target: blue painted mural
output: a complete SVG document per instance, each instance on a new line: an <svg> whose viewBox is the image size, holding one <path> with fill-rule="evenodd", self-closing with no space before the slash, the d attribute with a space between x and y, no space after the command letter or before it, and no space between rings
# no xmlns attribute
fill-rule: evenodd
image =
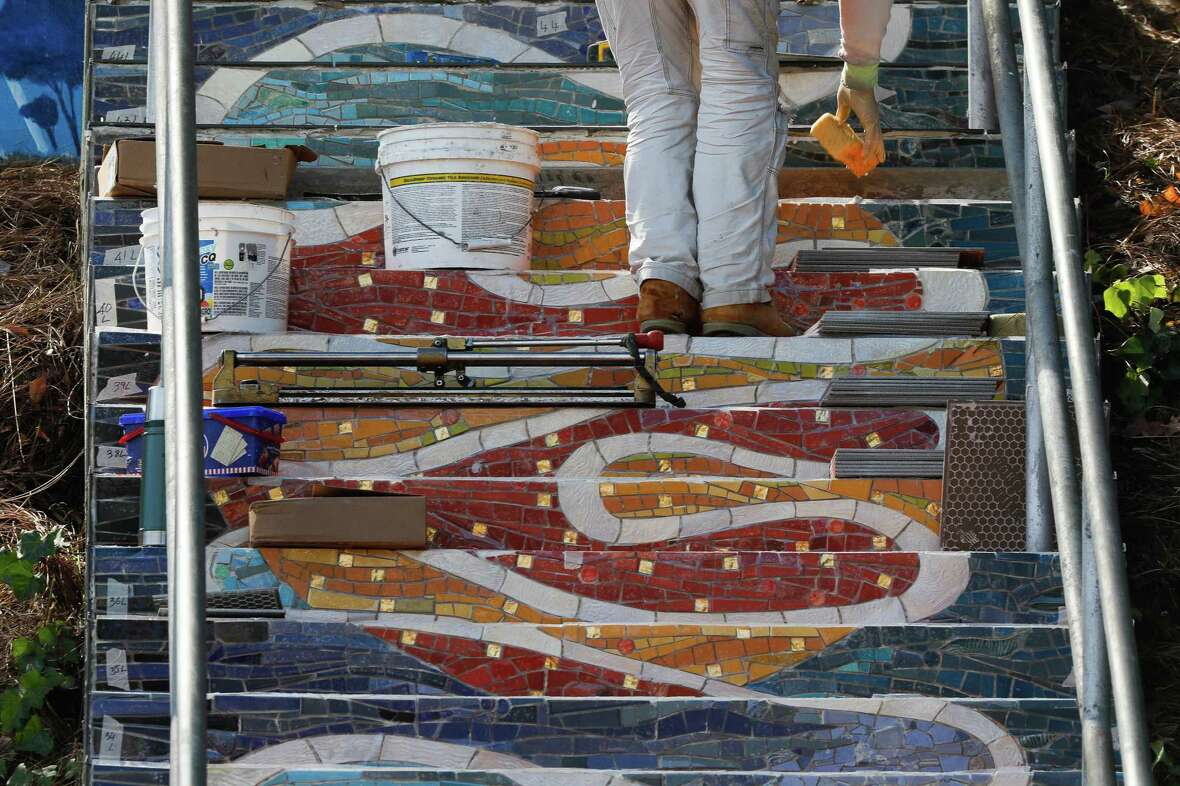
<svg viewBox="0 0 1180 786"><path fill-rule="evenodd" d="M80 121L82 94L85 13L83 0L0 0L0 158L12 156L78 156L80 151Z"/></svg>

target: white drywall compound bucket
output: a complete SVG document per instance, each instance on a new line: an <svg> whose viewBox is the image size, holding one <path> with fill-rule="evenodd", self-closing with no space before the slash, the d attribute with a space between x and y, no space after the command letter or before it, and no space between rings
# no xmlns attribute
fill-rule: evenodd
<svg viewBox="0 0 1180 786"><path fill-rule="evenodd" d="M294 214L284 209L241 202L201 202L199 206L199 248L195 262L200 265L202 332L283 333L287 328L289 287ZM149 208L142 213L141 240L146 278L146 304L149 330L160 331L163 287L161 265L161 240L158 208Z"/></svg>
<svg viewBox="0 0 1180 786"><path fill-rule="evenodd" d="M537 133L528 129L498 124L443 123L401 127L380 133L377 168L383 180L386 268L393 270L417 270L437 268L461 268L527 271L531 262L533 193L540 168Z"/></svg>

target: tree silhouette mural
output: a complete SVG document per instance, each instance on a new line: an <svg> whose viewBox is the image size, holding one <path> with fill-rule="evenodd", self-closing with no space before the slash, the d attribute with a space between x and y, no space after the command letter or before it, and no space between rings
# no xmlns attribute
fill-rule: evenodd
<svg viewBox="0 0 1180 786"><path fill-rule="evenodd" d="M59 120L58 106L54 99L46 95L41 95L32 101L23 105L19 111L22 116L31 120L46 132L52 147L56 150L57 146L55 130Z"/></svg>
<svg viewBox="0 0 1180 786"><path fill-rule="evenodd" d="M80 153L79 128L73 93L82 85L83 61L84 0L0 0L0 75L10 80L32 83L48 90L56 104L57 111L66 121L75 151ZM21 108L21 113L43 128L51 115L38 97Z"/></svg>

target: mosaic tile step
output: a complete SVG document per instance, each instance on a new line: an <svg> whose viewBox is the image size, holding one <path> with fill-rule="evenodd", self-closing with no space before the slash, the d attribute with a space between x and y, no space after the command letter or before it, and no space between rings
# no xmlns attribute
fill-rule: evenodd
<svg viewBox="0 0 1180 786"><path fill-rule="evenodd" d="M810 698L865 697L907 694L946 698L1068 698L1074 695L1067 631L1063 628L976 628L953 626L847 627L777 626L455 624L436 619L342 623L319 622L314 616L300 614L296 619L214 621L209 624L209 691L216 693L334 693L370 695L632 697L701 696ZM94 689L169 692L168 620L99 618L95 625Z"/></svg>
<svg viewBox="0 0 1180 786"><path fill-rule="evenodd" d="M519 273L446 270L432 271L386 271L377 252L335 247L321 256L311 249L299 249L291 277L289 330L325 333L362 334L367 320L375 320L390 334L425 334L439 330L482 336L534 336L613 335L640 330L635 317L639 290L629 271L585 271ZM781 315L802 334L830 311L964 312L1021 313L1024 309L1023 275L1018 271L990 271L933 269L872 273L802 273L779 268L771 293ZM146 328L148 315L142 299L145 287L143 267L106 265L93 267L95 325L136 329ZM381 246L381 237L375 237L373 247Z"/></svg>
<svg viewBox="0 0 1180 786"><path fill-rule="evenodd" d="M378 65L324 65L200 66L195 69L197 124L216 126L281 127L320 126L343 127L382 127L429 122L497 122L531 127L624 126L627 120L618 73L613 67L547 67L500 69L494 67L439 64L431 68ZM968 75L966 67L928 67L885 64L880 71L880 91L883 126L893 129L950 130L967 129ZM141 65L98 64L91 67L91 123L142 122L146 116L147 68ZM779 72L784 98L797 107L792 122L808 126L824 113L833 111L842 67L834 60L831 66L787 65Z"/></svg>
<svg viewBox="0 0 1180 786"><path fill-rule="evenodd" d="M565 786L880 786L885 780L894 786L996 786L1001 783L1017 786L1082 786L1082 777L1079 771L1030 772L1025 769L1010 770L1000 774L992 772L934 774L875 773L806 775L763 772L736 773L729 771L685 773L623 772L596 773L583 771L544 769L463 771L338 769L283 769L281 764L251 768L245 765L210 765L208 779L209 786L552 786L555 782ZM168 769L160 767L99 764L93 768L92 782L97 786L168 786Z"/></svg>
<svg viewBox="0 0 1180 786"><path fill-rule="evenodd" d="M373 624L382 619L427 624L446 617L456 624L538 623L744 625L833 625L882 626L924 623L959 625L1057 625L1063 603L1057 557L1052 554L939 552L772 552L743 550L740 543L730 551L445 551L411 552L209 547L206 577L208 592L277 591L288 614L303 621ZM166 556L163 547L99 547L95 549L92 573L96 615L156 615L156 596L166 595ZM322 587L312 587L314 576L323 577Z"/></svg>
<svg viewBox="0 0 1180 786"><path fill-rule="evenodd" d="M1009 201L788 199L780 202L778 214L779 230L775 267L789 267L800 250L859 247L963 247L984 249L988 267L1010 271L1019 269L1017 238ZM626 270L629 239L625 221L625 203L620 200L577 201L541 200L534 219L533 271L551 273L581 270ZM296 217L292 267L307 269L346 267L384 268L383 218L380 202L322 200L288 202ZM153 201L94 199L90 259L95 265L134 266L139 260L141 211L154 205ZM634 288L620 282L604 292L600 284L588 302L601 302L630 294ZM1023 299L1019 281L987 280L989 297L992 291ZM806 290L813 280L790 278L779 281L780 296L787 296L795 289ZM974 293L981 285L969 284L968 291ZM850 278L847 287L862 279Z"/></svg>
<svg viewBox="0 0 1180 786"><path fill-rule="evenodd" d="M968 701L909 697L878 699L565 699L397 698L327 695L215 694L209 698L208 756L211 762L298 767L356 763L368 767L494 767L513 769L533 766L596 770L698 771L719 769L800 773L891 772L920 773L1076 769L1080 759L1080 720L1072 700L1050 699ZM91 695L91 741L101 760L161 762L169 755L168 696L159 694L96 693ZM100 748L104 726L114 739Z"/></svg>
<svg viewBox="0 0 1180 786"><path fill-rule="evenodd" d="M656 373L665 388L684 396L690 408L757 406L809 406L821 401L833 379L855 377L989 378L995 380L998 398L1009 392L1023 394L1023 375L1009 375L1008 366L1023 369L1023 341L989 339L869 338L842 339L809 337L781 339L718 339L669 336ZM159 376L159 336L143 331L100 329L95 337L92 369L96 375L95 403L143 402L147 389ZM251 336L211 334L203 339L206 390L210 390L222 351L336 351L359 352L400 351L429 344L432 336L351 336L299 333ZM265 369L241 368L237 380L260 378L280 385L325 387L417 386L425 381L424 375L411 369ZM623 369L492 369L470 369L476 387L491 390L498 388L613 387L630 384L634 372ZM381 325L369 324L375 334Z"/></svg>
<svg viewBox="0 0 1180 786"><path fill-rule="evenodd" d="M265 3L194 3L194 26L199 64L232 64L278 62L376 63L413 65L438 64L585 64L599 61L598 44L606 39L597 10L591 3L561 2L538 6L500 1L483 3L418 3L348 4L337 8L288 6ZM885 61L903 64L967 66L967 9L961 4L895 3L882 54ZM94 62L145 62L148 39L148 4L139 2L124 5L96 4L91 16ZM827 2L810 8L783 1L779 18L780 55L836 57L839 45L839 21L837 3ZM1019 21L1013 9L1013 28L1019 31Z"/></svg>
<svg viewBox="0 0 1180 786"><path fill-rule="evenodd" d="M803 551L940 550L941 480L794 480L754 478L703 478L679 476L654 479L441 479L363 480L209 479L208 487L230 531L216 540L217 545L241 545L245 540L249 505L255 501L321 495L327 487L425 496L431 548L484 548L582 550L713 550L721 548Z"/></svg>
<svg viewBox="0 0 1180 786"><path fill-rule="evenodd" d="M841 169L808 134L808 127L795 127L789 140L779 188L784 197L860 197L880 199L1007 198L1002 144L997 135L967 131L940 132L893 130L886 131L886 162L866 178L840 179ZM373 175L379 128L235 129L231 128L200 128L198 137L235 145L272 147L301 143L319 154L318 161L299 165L292 187L292 194L380 197L379 180ZM601 191L606 198L622 200L622 165L626 147L626 130L619 128L569 128L542 130L540 150L543 166L538 183L545 189L560 185L582 185ZM97 167L106 148L117 139L145 135L151 126L122 123L111 126L95 126L92 130L92 160Z"/></svg>
<svg viewBox="0 0 1180 786"><path fill-rule="evenodd" d="M279 408L286 416L281 472L287 478L501 477L626 478L678 475L725 477L829 478L831 461L837 448L932 450L941 446L945 411L821 409L612 410L300 408ZM94 441L99 446L115 446L123 433L117 418L135 409L124 407L97 407L94 414Z"/></svg>

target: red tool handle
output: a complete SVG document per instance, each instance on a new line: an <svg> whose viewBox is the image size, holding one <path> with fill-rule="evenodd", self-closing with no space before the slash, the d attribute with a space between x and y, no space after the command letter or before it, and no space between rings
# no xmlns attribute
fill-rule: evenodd
<svg viewBox="0 0 1180 786"><path fill-rule="evenodd" d="M640 349L644 349L653 350L658 352L663 350L665 345L665 336L663 332L659 331L652 331L645 333L635 334L636 346Z"/></svg>

